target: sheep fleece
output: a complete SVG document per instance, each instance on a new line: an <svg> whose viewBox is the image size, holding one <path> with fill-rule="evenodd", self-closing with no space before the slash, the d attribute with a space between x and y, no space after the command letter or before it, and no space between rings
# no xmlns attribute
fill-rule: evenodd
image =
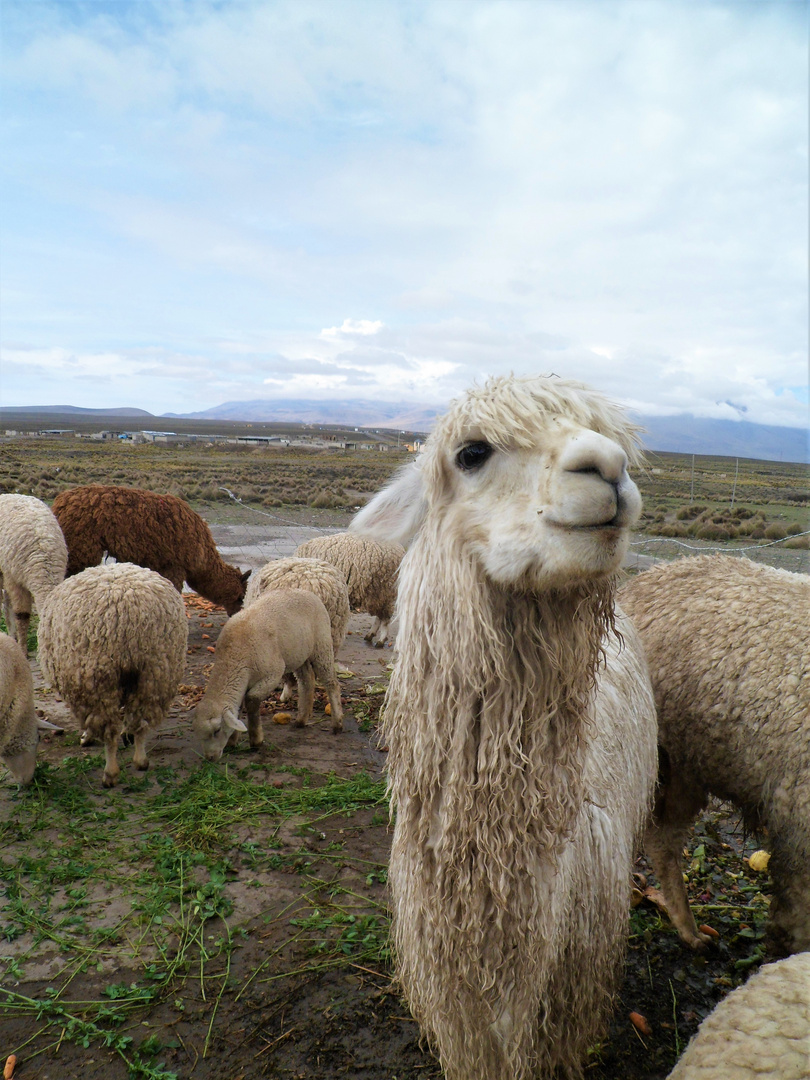
<svg viewBox="0 0 810 1080"><path fill-rule="evenodd" d="M21 647L9 636L0 631L0 758L11 757L28 752L35 752L38 742L37 723L34 707L33 680L28 660Z"/></svg>
<svg viewBox="0 0 810 1080"><path fill-rule="evenodd" d="M244 605L248 607L269 589L303 589L316 595L324 605L330 618L333 648L335 656L343 642L350 613L348 590L343 574L334 566L320 559L291 557L268 562L257 572L252 575L247 588Z"/></svg>
<svg viewBox="0 0 810 1080"><path fill-rule="evenodd" d="M138 672L138 685L126 700L126 714L147 721L151 727L162 720L175 695L185 667L188 629L183 601L170 582L153 571L127 563L93 567L65 580L51 595L39 622L39 653L44 673L56 690L64 697L80 724L91 714L113 719L121 706L122 677Z"/></svg>
<svg viewBox="0 0 810 1080"><path fill-rule="evenodd" d="M729 556L688 557L644 572L621 590L619 600L637 627L646 652L656 698L660 744L667 752L673 781L698 805L705 805L709 793L735 803L744 811L749 827L767 826L772 854L770 869L776 891L771 916L778 929L786 934L792 951L810 949L810 616L810 578Z"/></svg>
<svg viewBox="0 0 810 1080"><path fill-rule="evenodd" d="M387 623L392 617L396 601L398 572L405 550L400 544L372 539L348 533L339 533L306 541L297 548L296 555L326 560L342 571L348 587L350 603L355 610L366 612Z"/></svg>
<svg viewBox="0 0 810 1080"><path fill-rule="evenodd" d="M763 967L742 986L730 994L703 1022L670 1076L668 1080L806 1080L810 1073L810 953L804 952Z"/></svg>

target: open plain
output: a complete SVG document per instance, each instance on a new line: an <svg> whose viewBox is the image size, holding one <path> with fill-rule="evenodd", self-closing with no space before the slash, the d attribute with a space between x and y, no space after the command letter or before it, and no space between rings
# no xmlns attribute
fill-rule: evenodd
<svg viewBox="0 0 810 1080"><path fill-rule="evenodd" d="M387 1080L440 1077L440 1071L391 981L385 878L390 838L384 776L385 750L374 734L394 652L370 648L362 639L371 618L354 614L340 655L346 731L333 736L319 696L314 723L301 731L287 722L276 693L263 707L265 742L256 752L241 744L212 766L200 757L190 732L190 714L203 689L225 613L192 593L185 593L189 638L187 673L167 722L151 740L149 772L136 774L124 749L119 787L102 790L100 747L80 747L75 723L35 669L38 708L66 731L43 741L34 785L20 792L4 777L0 792L0 876L0 1055L17 1054L17 1080L61 1080L72 1073L91 1080L186 1080L252 1080L264 1077ZM6 442L0 472L1 489L31 492L49 501L65 487L97 480L179 493L209 521L222 556L246 569L291 553L302 539L346 525L354 509L407 457L401 453L133 447L61 439ZM639 857L625 979L606 1038L593 1050L587 1076L596 1080L658 1080L665 1077L702 1018L763 959L770 882L746 862L764 839L744 834L732 810L719 804L696 828L685 864L689 893L701 921L720 935L706 956L694 956L681 946L662 909L648 865ZM658 454L640 481L647 512L629 563L718 547L806 573L807 494L803 467L740 461L702 460ZM724 529L728 538L699 536L700 528Z"/></svg>

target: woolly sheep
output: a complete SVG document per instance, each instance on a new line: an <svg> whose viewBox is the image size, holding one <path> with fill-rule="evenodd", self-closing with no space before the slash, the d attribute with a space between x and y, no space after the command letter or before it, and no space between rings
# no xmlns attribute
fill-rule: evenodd
<svg viewBox="0 0 810 1080"><path fill-rule="evenodd" d="M407 542L415 534L400 571L398 653L385 705L383 736L388 745L389 786L396 815L389 874L398 975L414 1015L438 1052L449 1080L476 1080L581 1077L585 1056L601 1030L621 964L628 926L629 884L637 837L649 810L656 768L655 706L642 652L630 622L613 609L614 583L642 502L626 466L635 456L635 430L605 398L579 383L543 377L497 378L457 400L427 440L421 462L402 473L355 517L352 528Z"/></svg>
<svg viewBox="0 0 810 1080"><path fill-rule="evenodd" d="M64 581L50 594L41 612L38 635L39 655L44 674L68 705L88 738L103 740L106 754L103 786L114 787L120 772L117 762L117 744L122 731L134 737L133 765L140 770L148 768L145 740L148 730L161 724L176 693L185 668L188 630L183 600L167 579L152 571L126 562L92 567Z"/></svg>
<svg viewBox="0 0 810 1080"><path fill-rule="evenodd" d="M682 851L686 835L711 794L738 805L749 829L767 829L774 894L771 915L775 949L792 952L810 949L810 619L810 578L731 556L704 555L654 567L629 582L620 593L620 603L634 621L646 651L658 709L661 774L655 817L645 836L645 847L653 862L674 925L685 944L700 950L712 939L698 930L687 900L682 873Z"/></svg>
<svg viewBox="0 0 810 1080"><path fill-rule="evenodd" d="M803 952L760 968L745 984L729 994L703 1022L671 1074L668 1080L806 1080L810 1075L810 952Z"/></svg>
<svg viewBox="0 0 810 1080"><path fill-rule="evenodd" d="M57 519L44 502L31 496L16 494L2 494L0 498L0 589L3 594L3 606L7 629L26 652L32 604L39 610L48 594L64 579L68 560L66 543Z"/></svg>
<svg viewBox="0 0 810 1080"><path fill-rule="evenodd" d="M33 679L27 658L19 644L6 634L0 632L0 759L10 771L15 781L22 786L29 784L33 777L40 730L62 731L62 729L36 717L34 705Z"/></svg>
<svg viewBox="0 0 810 1080"><path fill-rule="evenodd" d="M62 492L53 503L53 510L64 532L69 554L67 572L68 576L100 563L106 553L119 561L130 562L153 570L169 580L181 592L184 581L207 600L222 606L230 616L241 608L250 571L244 573L221 560L207 524L180 498L135 488L97 485L87 485Z"/></svg>
<svg viewBox="0 0 810 1080"><path fill-rule="evenodd" d="M344 640L350 611L348 588L341 572L329 563L319 559L291 557L268 562L253 576L248 584L244 603L246 607L268 589L277 588L301 588L316 594L327 609L331 622L333 650L335 659ZM294 676L289 673L284 675L284 686L281 697L282 702L290 698L295 681Z"/></svg>
<svg viewBox="0 0 810 1080"><path fill-rule="evenodd" d="M373 615L376 621L364 639L377 647L384 646L388 633L388 625L393 616L396 599L398 570L405 550L400 544L347 532L317 537L298 545L295 555L323 559L338 568L344 576L348 587L350 604L353 609Z"/></svg>
<svg viewBox="0 0 810 1080"><path fill-rule="evenodd" d="M203 697L195 710L193 724L207 760L218 761L226 744L234 745L239 733L248 730L250 747L258 747L264 740L259 713L262 701L279 685L285 672L294 673L299 683L297 726L305 726L312 715L316 677L326 688L332 715L332 730L336 733L342 730L342 709L335 669L329 616L321 600L312 593L299 589L273 589L264 593L226 623L217 640L215 660ZM247 710L248 722L247 729L238 716L243 699Z"/></svg>

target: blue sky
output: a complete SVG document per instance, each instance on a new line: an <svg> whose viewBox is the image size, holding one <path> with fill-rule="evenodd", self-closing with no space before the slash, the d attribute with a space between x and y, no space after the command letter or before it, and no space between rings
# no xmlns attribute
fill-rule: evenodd
<svg viewBox="0 0 810 1080"><path fill-rule="evenodd" d="M431 2L124 0L85 3L2 0L2 245L0 249L0 405L61 404L184 412L254 398L369 399L441 405L474 381L499 372L554 372L591 383L644 414L683 412L800 427L807 421L807 1L703 3L672 0L435 0Z"/></svg>

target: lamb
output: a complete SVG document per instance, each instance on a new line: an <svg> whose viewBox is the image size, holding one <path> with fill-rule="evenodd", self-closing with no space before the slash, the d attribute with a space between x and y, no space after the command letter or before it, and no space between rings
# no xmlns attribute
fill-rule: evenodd
<svg viewBox="0 0 810 1080"><path fill-rule="evenodd" d="M670 1075L668 1080L806 1080L810 1073L810 952L803 952L764 966L743 985L727 996L703 1022Z"/></svg>
<svg viewBox="0 0 810 1080"><path fill-rule="evenodd" d="M160 725L176 693L185 668L188 628L183 600L167 579L148 569L128 563L95 566L65 580L49 596L41 611L38 635L40 663L48 681L66 701L88 739L104 740L106 756L102 786L113 787L121 771L117 762L118 739L122 731L134 736L133 765L141 771L149 767L144 741L149 730Z"/></svg>
<svg viewBox="0 0 810 1080"><path fill-rule="evenodd" d="M326 608L330 618L333 648L335 656L344 640L350 612L348 588L341 572L329 562L314 558L291 557L271 561L265 564L251 580L247 588L244 603L246 608L268 590L280 588L301 588L318 596Z"/></svg>
<svg viewBox="0 0 810 1080"><path fill-rule="evenodd" d="M226 744L234 745L239 733L248 730L251 748L258 747L264 741L259 712L262 700L280 683L285 672L295 673L299 686L299 700L296 724L303 727L312 716L316 677L326 688L332 716L334 734L342 730L342 708L335 670L330 619L322 601L312 593L301 589L271 589L226 622L218 638L214 665L203 697L195 710L193 724L207 761L218 761ZM248 717L247 729L237 714L244 699Z"/></svg>
<svg viewBox="0 0 810 1080"><path fill-rule="evenodd" d="M53 502L53 510L64 532L69 554L67 569L68 577L100 562L106 554L118 560L129 562L154 570L170 581L181 592L184 581L194 590L232 615L241 608L250 571L244 572L222 561L206 522L180 498L139 489L99 485L87 485L62 492Z"/></svg>
<svg viewBox="0 0 810 1080"><path fill-rule="evenodd" d="M321 559L299 558L293 557L267 562L248 584L244 602L246 607L269 588L302 588L315 594L321 599L329 614L332 631L333 650L335 659L344 640L350 612L348 589L342 573L335 567ZM290 698L295 681L294 675L289 673L284 675L284 687L281 697L282 702Z"/></svg>
<svg viewBox="0 0 810 1080"><path fill-rule="evenodd" d="M632 624L613 606L615 580L642 502L626 466L636 459L635 429L608 400L580 383L549 377L495 378L456 401L428 438L421 461L398 476L355 517L351 528L412 543L400 568L397 656L383 712L390 792L396 816L389 872L398 976L415 1017L441 1058L448 1080L476 1080L581 1077L585 1056L600 1032L617 979L627 934L630 878L636 842L650 807L656 769L655 707L645 661Z"/></svg>
<svg viewBox="0 0 810 1080"><path fill-rule="evenodd" d="M772 947L777 952L810 950L810 596L810 578L730 556L704 555L654 567L633 579L620 592L621 605L633 619L647 653L658 709L661 774L655 815L643 842L658 875L671 918L682 940L694 950L704 949L712 938L699 930L688 904L682 873L682 849L689 829L712 795L738 805L750 830L767 829L774 896L770 911Z"/></svg>
<svg viewBox="0 0 810 1080"><path fill-rule="evenodd" d="M47 721L38 719L35 712L32 674L26 655L18 643L8 635L0 632L0 760L6 765L15 781L22 786L29 784L33 778L40 730L62 731Z"/></svg>
<svg viewBox="0 0 810 1080"><path fill-rule="evenodd" d="M4 615L7 629L26 652L32 605L32 600L39 611L48 594L64 579L68 560L66 543L57 519L44 502L31 496L16 494L2 494L0 498L0 590L3 594Z"/></svg>
<svg viewBox="0 0 810 1080"><path fill-rule="evenodd" d="M396 599L398 570L405 551L400 544L359 535L351 531L313 538L298 546L296 556L323 559L338 568L344 576L348 587L351 608L374 616L375 622L364 639L376 647L383 647L388 637L388 626L393 616Z"/></svg>

